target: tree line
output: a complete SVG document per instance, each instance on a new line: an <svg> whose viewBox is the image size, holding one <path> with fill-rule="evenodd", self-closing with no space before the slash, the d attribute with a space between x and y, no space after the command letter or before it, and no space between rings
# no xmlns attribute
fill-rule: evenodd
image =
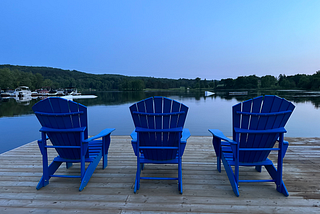
<svg viewBox="0 0 320 214"><path fill-rule="evenodd" d="M65 70L56 68L46 67L20 66L8 65L0 65L0 87L2 90L15 88L22 85L27 86L32 90L43 88L48 88L56 89L70 87L76 87L80 90L87 90L108 91L112 90L131 91L139 91L145 89L164 89L181 88L218 90L223 89L295 89L316 90L320 90L320 70L311 75L299 74L288 76L281 74L277 77L270 75L259 77L255 75L245 76L240 76L235 79L230 78L218 80L210 80L197 78L193 79L186 79L182 78L178 79L159 78L149 77L136 77L111 74L91 74L74 70Z"/></svg>

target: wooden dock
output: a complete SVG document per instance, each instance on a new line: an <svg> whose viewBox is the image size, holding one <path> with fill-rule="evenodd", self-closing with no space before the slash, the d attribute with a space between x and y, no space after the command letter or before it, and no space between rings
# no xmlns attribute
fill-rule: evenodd
<svg viewBox="0 0 320 214"><path fill-rule="evenodd" d="M183 161L183 195L179 194L178 187L175 181L142 180L140 190L134 195L133 190L136 168L136 159L132 150L129 137L121 136L113 136L109 151L108 166L105 170L101 170L101 162L87 186L82 192L78 191L80 179L51 178L49 185L37 191L36 186L42 174L41 156L36 141L0 155L0 213L136 213L285 213L320 213L320 138L286 138L290 144L287 154L284 160L284 181L291 196L286 197L276 191L273 183L240 184L240 197L235 197L224 169L220 174L216 169L216 159L211 142L211 137L191 137L188 141ZM146 165L144 173L171 174L177 174L176 166ZM263 177L268 175L264 168L261 174L251 168L244 168L240 175L244 180L246 176ZM61 173L66 172L72 174L79 171L79 166L75 165L70 169L60 168ZM54 158L54 150L49 150L53 154L49 157Z"/></svg>

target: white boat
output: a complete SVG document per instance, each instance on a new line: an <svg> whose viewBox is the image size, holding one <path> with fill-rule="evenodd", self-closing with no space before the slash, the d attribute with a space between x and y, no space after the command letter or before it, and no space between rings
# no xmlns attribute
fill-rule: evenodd
<svg viewBox="0 0 320 214"><path fill-rule="evenodd" d="M44 89L39 89L37 90L33 92L32 92L31 96L36 97L43 96L47 96L49 92L48 90Z"/></svg>
<svg viewBox="0 0 320 214"><path fill-rule="evenodd" d="M60 97L68 100L81 99L90 99L98 97L95 95L75 95L77 96L73 95L68 95Z"/></svg>
<svg viewBox="0 0 320 214"><path fill-rule="evenodd" d="M48 96L64 96L65 94L63 90L61 89L55 90L51 89L48 93Z"/></svg>
<svg viewBox="0 0 320 214"><path fill-rule="evenodd" d="M68 87L64 90L64 94L67 95L71 95L76 96L81 95L81 93L77 91L78 90L74 87Z"/></svg>
<svg viewBox="0 0 320 214"><path fill-rule="evenodd" d="M20 87L16 88L13 94L14 97L24 97L31 96L31 89L30 91L29 87L25 86L18 86Z"/></svg>
<svg viewBox="0 0 320 214"><path fill-rule="evenodd" d="M206 91L205 92L205 96L210 96L216 94L214 92Z"/></svg>

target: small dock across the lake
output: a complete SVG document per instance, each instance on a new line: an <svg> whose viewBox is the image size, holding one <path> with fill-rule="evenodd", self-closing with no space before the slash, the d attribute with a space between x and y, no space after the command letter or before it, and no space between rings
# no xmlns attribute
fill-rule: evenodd
<svg viewBox="0 0 320 214"><path fill-rule="evenodd" d="M78 191L80 183L79 179L52 178L49 185L37 191L36 186L42 174L42 165L40 152L35 141L0 155L0 213L122 213L257 213L320 213L320 138L286 138L290 144L288 151L284 160L284 167L283 178L289 192L290 196L286 197L276 191L274 183L240 183L240 197L235 197L224 169L220 174L216 169L216 157L213 150L210 137L191 137L188 141L185 153L183 157L183 195L179 194L178 187L175 181L142 180L140 190L134 195L133 190L136 168L136 160L130 142L130 137L122 136L113 136L109 151L108 166L105 170L101 170L101 161L87 186L82 192ZM177 173L176 166L146 165L144 173L151 172L159 175L164 174ZM240 176L245 179L248 175L262 178L267 176L267 172L258 173L252 168L242 169ZM74 173L79 171L79 166L75 165L70 169L60 168L61 173ZM54 158L54 150L50 150L50 158Z"/></svg>

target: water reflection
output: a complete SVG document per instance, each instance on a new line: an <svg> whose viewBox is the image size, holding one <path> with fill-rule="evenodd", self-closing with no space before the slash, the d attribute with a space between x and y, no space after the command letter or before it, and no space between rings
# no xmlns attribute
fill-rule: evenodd
<svg viewBox="0 0 320 214"><path fill-rule="evenodd" d="M152 96L156 96L177 97L180 101L191 98L196 100L216 98L220 98L224 100L232 100L234 99L241 102L254 97L262 95L277 95L295 103L311 103L317 110L320 106L320 91L284 90L250 91L249 90L247 95L230 95L230 91L217 91L213 96L206 97L204 91L195 91L190 92L180 91L150 91L128 92L102 92L90 93L98 96L94 99L77 99L76 101L86 106L103 105L119 105L129 103L133 103ZM45 97L32 97L27 97L0 99L0 117L7 117L31 114L33 114L32 107L34 104Z"/></svg>

